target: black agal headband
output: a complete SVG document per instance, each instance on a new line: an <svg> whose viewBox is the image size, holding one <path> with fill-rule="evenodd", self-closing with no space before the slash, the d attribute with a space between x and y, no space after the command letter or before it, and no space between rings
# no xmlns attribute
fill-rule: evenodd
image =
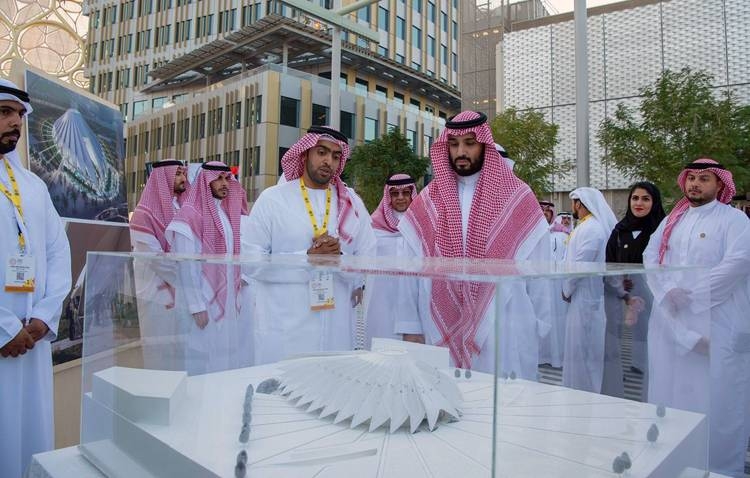
<svg viewBox="0 0 750 478"><path fill-rule="evenodd" d="M12 95L16 97L23 102L28 103L30 102L30 98L27 92L22 90L3 85L0 85L0 93L7 93Z"/></svg>
<svg viewBox="0 0 750 478"><path fill-rule="evenodd" d="M410 177L407 178L397 179L390 180L392 179L387 180L386 183L387 186L399 186L403 185L414 184L414 179Z"/></svg>
<svg viewBox="0 0 750 478"><path fill-rule="evenodd" d="M228 166L222 165L210 165L206 163L201 164L202 169L213 171L216 171L231 172L231 170Z"/></svg>
<svg viewBox="0 0 750 478"><path fill-rule="evenodd" d="M348 141L346 136L340 132L334 129L323 126L312 126L306 131L309 133L328 135L340 141L344 142Z"/></svg>
<svg viewBox="0 0 750 478"><path fill-rule="evenodd" d="M152 163L151 167L155 169L156 168L171 166L184 166L184 162L177 160L164 160L166 161L161 161L153 163Z"/></svg>
<svg viewBox="0 0 750 478"><path fill-rule="evenodd" d="M487 116L480 112L475 112L479 115L477 118L471 119L464 121L454 121L455 116L450 117L444 126L450 129L463 129L478 126L487 122Z"/></svg>
<svg viewBox="0 0 750 478"><path fill-rule="evenodd" d="M723 170L727 170L724 166L718 163L701 163L696 162L688 164L683 168L686 170L701 170L713 168Z"/></svg>

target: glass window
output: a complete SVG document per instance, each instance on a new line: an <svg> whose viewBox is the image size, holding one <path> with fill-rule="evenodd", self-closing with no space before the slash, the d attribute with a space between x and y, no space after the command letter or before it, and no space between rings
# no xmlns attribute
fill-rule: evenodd
<svg viewBox="0 0 750 478"><path fill-rule="evenodd" d="M434 2L430 1L429 1L427 5L427 17L429 22L435 23L436 21L436 6Z"/></svg>
<svg viewBox="0 0 750 478"><path fill-rule="evenodd" d="M371 14L370 12L370 8L371 7L367 6L362 8L357 11L357 19L369 23Z"/></svg>
<svg viewBox="0 0 750 478"><path fill-rule="evenodd" d="M427 39L427 54L430 56L434 57L435 55L436 39L432 36L428 36Z"/></svg>
<svg viewBox="0 0 750 478"><path fill-rule="evenodd" d="M422 13L422 0L413 0L413 7L416 11L418 13Z"/></svg>
<svg viewBox="0 0 750 478"><path fill-rule="evenodd" d="M414 130L407 129L406 136L412 150L416 152L417 144L417 132Z"/></svg>
<svg viewBox="0 0 750 478"><path fill-rule="evenodd" d="M422 49L422 40L421 29L415 26L412 26L412 46L418 48Z"/></svg>
<svg viewBox="0 0 750 478"><path fill-rule="evenodd" d="M369 81L358 78L355 78L355 90L361 93L365 94L368 92L369 88Z"/></svg>
<svg viewBox="0 0 750 478"><path fill-rule="evenodd" d="M413 98L411 98L410 101L410 105L411 107L415 107L418 111L421 107L421 105L420 101Z"/></svg>
<svg viewBox="0 0 750 478"><path fill-rule="evenodd" d="M295 127L299 127L299 117L300 101L296 99L283 96L282 95L280 103L280 124Z"/></svg>
<svg viewBox="0 0 750 478"><path fill-rule="evenodd" d="M344 111L340 111L340 121L341 131L347 138L354 139L355 129L354 114Z"/></svg>
<svg viewBox="0 0 750 478"><path fill-rule="evenodd" d="M163 108L163 106L166 101L166 97L160 97L152 99L152 108L154 109L158 109Z"/></svg>
<svg viewBox="0 0 750 478"><path fill-rule="evenodd" d="M389 52L388 48L378 45L378 54L382 55L383 56L388 57L389 53Z"/></svg>
<svg viewBox="0 0 750 478"><path fill-rule="evenodd" d="M329 124L328 118L329 112L329 108L325 106L312 103L312 126L321 126Z"/></svg>
<svg viewBox="0 0 750 478"><path fill-rule="evenodd" d="M278 171L277 173L279 177L283 174L283 170L281 164L281 160L284 155L290 148L279 147L278 166Z"/></svg>
<svg viewBox="0 0 750 478"><path fill-rule="evenodd" d="M405 63L405 59L404 55L398 54L395 55L395 60L399 63L403 64Z"/></svg>
<svg viewBox="0 0 750 478"><path fill-rule="evenodd" d="M141 115L143 114L147 107L147 100L142 100L140 101L135 101L133 104L133 119L135 119Z"/></svg>
<svg viewBox="0 0 750 478"><path fill-rule="evenodd" d="M378 136L378 120L372 118L366 117L364 121L364 140L367 142L375 140Z"/></svg>
<svg viewBox="0 0 750 478"><path fill-rule="evenodd" d="M448 17L446 12L441 12L441 29L445 32L447 33L448 29Z"/></svg>
<svg viewBox="0 0 750 478"><path fill-rule="evenodd" d="M402 17L397 17L396 22L396 34L397 38L404 40L405 40L405 21Z"/></svg>
<svg viewBox="0 0 750 478"><path fill-rule="evenodd" d="M395 92L394 93L393 99L395 103L405 104L404 103L404 95L398 92L393 91Z"/></svg>
<svg viewBox="0 0 750 478"><path fill-rule="evenodd" d="M387 32L389 31L389 11L385 8L379 5L378 10L378 29Z"/></svg>
<svg viewBox="0 0 750 478"><path fill-rule="evenodd" d="M375 90L376 97L377 96L384 98L387 98L387 87L379 85L376 85Z"/></svg>

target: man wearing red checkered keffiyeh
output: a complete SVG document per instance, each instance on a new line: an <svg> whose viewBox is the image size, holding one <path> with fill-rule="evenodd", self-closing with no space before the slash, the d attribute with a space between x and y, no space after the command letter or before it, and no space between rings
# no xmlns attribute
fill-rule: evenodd
<svg viewBox="0 0 750 478"><path fill-rule="evenodd" d="M139 324L144 352L144 360L147 366L173 368L167 361L179 355L173 351L177 345L166 338L177 336L177 322L174 314L176 271L171 262L151 258L134 260L136 295L138 302ZM153 168L129 223L131 242L134 252L155 254L169 252L169 245L166 239L165 231L183 201L188 184L185 165L179 160L166 160L151 164Z"/></svg>
<svg viewBox="0 0 750 478"><path fill-rule="evenodd" d="M242 253L375 256L375 237L370 224L370 217L360 197L340 179L350 152L346 136L331 127L314 126L285 153L281 161L285 181L263 191L254 205L247 222L242 225ZM333 306L312 308L309 289L311 277L308 272L279 271L256 278L253 284L256 301L254 347L256 364L274 362L294 354L334 350L353 349L355 313L351 300L352 294L360 295L363 279L336 274L332 278Z"/></svg>
<svg viewBox="0 0 750 478"><path fill-rule="evenodd" d="M486 116L478 112L466 111L450 119L430 151L434 179L416 198L399 224L406 245L405 254L418 256L479 259L548 260L550 255L548 226L531 189L515 175L497 151ZM402 293L416 298L404 301L404 312L395 329L405 334L405 338L449 347L454 365L494 372L494 349L500 346L502 370L496 371L536 380L539 336L548 332L548 300L532 304L526 283L518 282L503 289L505 319L497 344L494 335L494 285L465 281L422 280L415 288L414 281L407 280ZM540 292L533 297L549 297Z"/></svg>
<svg viewBox="0 0 750 478"><path fill-rule="evenodd" d="M180 266L180 292L184 292L183 298L195 324L190 330L188 341L188 372L193 373L210 372L239 366L238 319L240 299L239 292L242 285L239 268L220 264L186 262ZM167 239L173 253L196 254L215 256L230 256L240 253L240 226L241 216L246 209L246 193L231 173L231 169L222 162L209 162L203 164L182 205L167 229Z"/></svg>
<svg viewBox="0 0 750 478"><path fill-rule="evenodd" d="M704 275L693 270L648 276L648 283L654 296L648 331L649 384L648 397L650 402L706 414L709 418L709 464L711 471L728 476L743 476L745 455L748 438L750 391L750 288L750 221L742 211L729 205L736 191L731 172L713 159L699 159L685 166L677 181L684 195L652 235L643 256L644 264L672 266L699 265L706 268Z"/></svg>
<svg viewBox="0 0 750 478"><path fill-rule="evenodd" d="M381 257L396 256L403 247L403 239L401 233L397 230L399 221L418 193L414 179L406 174L393 174L385 183L381 201L371 216L373 227L377 241L377 255ZM398 314L398 304L391 300L398 295L398 281L394 281L392 277L375 275L368 278L367 288L369 296L367 315L367 324L365 346L369 349L373 338L388 338L401 340L402 335L394 333L395 320Z"/></svg>

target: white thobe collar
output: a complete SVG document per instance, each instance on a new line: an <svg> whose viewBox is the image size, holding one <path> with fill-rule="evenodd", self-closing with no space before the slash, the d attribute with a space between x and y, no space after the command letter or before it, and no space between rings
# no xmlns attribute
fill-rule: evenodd
<svg viewBox="0 0 750 478"><path fill-rule="evenodd" d="M703 215L712 213L716 206L720 204L718 200L714 199L714 200L706 204L699 206L690 206L685 214L696 215Z"/></svg>
<svg viewBox="0 0 750 478"><path fill-rule="evenodd" d="M172 206L173 204L174 211L178 211L180 209L180 205L178 199L176 195L173 195L172 202Z"/></svg>
<svg viewBox="0 0 750 478"><path fill-rule="evenodd" d="M469 218L473 197L481 172L478 172L470 176L463 176L457 175L458 196L462 219L462 235L463 249L465 254L467 239Z"/></svg>

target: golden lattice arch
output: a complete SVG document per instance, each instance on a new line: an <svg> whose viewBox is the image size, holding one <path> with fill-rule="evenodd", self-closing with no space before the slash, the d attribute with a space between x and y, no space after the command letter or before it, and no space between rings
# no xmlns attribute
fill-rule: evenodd
<svg viewBox="0 0 750 478"><path fill-rule="evenodd" d="M51 75L83 88L88 88L88 80L84 75L84 56L88 24L88 17L82 14L82 2L78 0L0 0L0 76L5 77L9 76L12 60L16 58Z"/></svg>

